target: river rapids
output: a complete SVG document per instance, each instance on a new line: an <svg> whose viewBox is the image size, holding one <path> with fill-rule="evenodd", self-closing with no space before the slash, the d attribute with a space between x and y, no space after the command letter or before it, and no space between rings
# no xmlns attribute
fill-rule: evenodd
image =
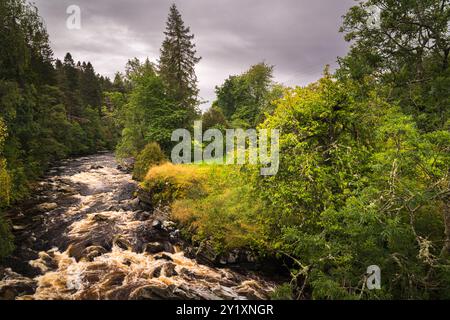
<svg viewBox="0 0 450 320"><path fill-rule="evenodd" d="M163 210L149 212L139 207L134 196L137 186L129 174L119 170L113 155L107 153L88 157L66 160L56 167L39 183L30 199L12 209L8 214L13 224L16 247L15 254L0 264L0 299L39 300L111 300L174 299L240 300L253 299L267 299L274 288L273 284L254 275L200 264L185 256L179 232Z"/></svg>

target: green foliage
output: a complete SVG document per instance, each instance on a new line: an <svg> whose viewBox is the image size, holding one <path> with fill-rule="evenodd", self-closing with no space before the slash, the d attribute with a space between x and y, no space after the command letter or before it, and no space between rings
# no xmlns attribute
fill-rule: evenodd
<svg viewBox="0 0 450 320"><path fill-rule="evenodd" d="M119 158L136 157L143 148L150 142L156 142L161 146L164 151L168 153L173 145L171 138L173 130L181 128L185 125L186 113L186 109L180 109L177 105L166 93L166 88L161 77L157 75L155 68L148 60L142 64L137 60L129 61L128 68L128 74L132 87L130 94L126 98L125 102L120 112L119 117L123 127L122 137L117 148L117 154Z"/></svg>
<svg viewBox="0 0 450 320"><path fill-rule="evenodd" d="M351 53L341 60L341 69L339 73L343 76L349 76L358 80L368 76L373 77L382 82L389 85L392 89L389 95L391 101L399 101L404 112L413 116L419 128L424 131L442 130L447 124L449 113L450 74L449 65L450 41L449 37L450 7L448 1L434 0L419 1L415 0L403 0L399 1L383 0L367 0L351 8L345 17L341 31L345 32L347 40L352 42ZM370 23L374 8L380 12L379 23Z"/></svg>
<svg viewBox="0 0 450 320"><path fill-rule="evenodd" d="M216 88L217 100L213 105L221 109L227 120L231 121L234 127L245 128L250 128L256 126L263 118L265 113L273 111L272 102L280 98L282 93L280 85L276 85L272 82L273 74L273 67L264 63L260 63L251 67L248 71L241 75L229 77L222 86Z"/></svg>
<svg viewBox="0 0 450 320"><path fill-rule="evenodd" d="M133 179L140 181L142 181L151 167L161 164L168 161L165 155L162 151L160 147L157 143L149 143L140 153L137 157L134 167L133 174Z"/></svg>
<svg viewBox="0 0 450 320"><path fill-rule="evenodd" d="M207 111L203 114L202 119L202 127L204 131L211 129L218 129L223 131L228 128L229 128L228 122L223 113L221 109L214 105Z"/></svg>
<svg viewBox="0 0 450 320"><path fill-rule="evenodd" d="M291 284L288 283L278 286L272 294L271 297L272 300L293 300L292 297L293 288L292 288Z"/></svg>
<svg viewBox="0 0 450 320"><path fill-rule="evenodd" d="M449 192L449 133L444 131L421 135L410 117L404 115L396 108L386 104L376 91L371 91L369 100L360 100L358 86L351 82L335 81L327 75L319 83L291 91L281 100L273 116L268 117L262 128L277 128L282 129L280 171L275 177L255 178L261 198L265 200L267 211L265 215L267 223L271 224L272 247L281 254L292 258L296 266L292 271L302 298L310 296L317 299L392 298L396 299L425 298L436 298L448 296L448 261L445 254L448 250L445 245L448 234L444 234L444 225L449 222L445 206ZM381 291L367 291L364 286L366 267L374 264L381 267L384 280Z"/></svg>

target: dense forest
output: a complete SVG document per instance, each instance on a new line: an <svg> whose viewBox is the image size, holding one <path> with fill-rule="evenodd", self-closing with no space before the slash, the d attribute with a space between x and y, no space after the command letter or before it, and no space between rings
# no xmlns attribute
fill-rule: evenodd
<svg viewBox="0 0 450 320"><path fill-rule="evenodd" d="M1 28L0 89L1 102L0 113L0 207L7 207L22 199L26 198L30 191L30 185L45 172L52 162L71 156L93 153L114 147L119 134L111 109L108 105L106 92L114 92L114 86L108 79L96 74L91 62L76 63L70 53L65 56L64 61L54 60L47 32L36 8L23 1L2 1L0 5ZM7 254L11 249L6 221L0 220L0 254Z"/></svg>
<svg viewBox="0 0 450 320"><path fill-rule="evenodd" d="M0 5L0 209L6 210L28 196L36 180L57 160L114 149L119 162L134 159L133 177L140 182L145 200L155 206L169 206L173 220L181 227L183 237L192 243L206 245L219 254L244 250L255 252L261 260L273 257L287 268L292 280L276 289L275 299L450 299L450 75L450 4L448 0L368 0L351 8L343 18L341 30L351 45L348 55L339 59L339 67L334 73L325 65L322 78L307 86L290 88L276 82L273 75L275 66L257 62L241 75L232 75L216 88L216 99L202 115L195 66L200 60L195 48L194 37L175 5L171 6L159 61L131 59L124 70L111 80L97 74L91 62L76 62L68 52L63 61L54 58L46 30L36 8L23 0L4 0ZM274 176L262 177L258 165L229 166L207 163L174 165L168 161L173 146L172 133L177 128L193 129L195 120L203 120L203 130L235 128L277 129L281 131L279 173ZM10 223L0 216L0 257L9 255L14 250ZM381 290L367 290L365 272L369 265L378 265L383 273ZM379 24L368 23L374 6L381 10Z"/></svg>

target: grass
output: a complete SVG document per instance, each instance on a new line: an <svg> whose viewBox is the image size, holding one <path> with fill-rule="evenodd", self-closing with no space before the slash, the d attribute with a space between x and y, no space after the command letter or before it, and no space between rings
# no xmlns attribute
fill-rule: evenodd
<svg viewBox="0 0 450 320"><path fill-rule="evenodd" d="M263 209L262 203L253 195L253 190L246 176L239 166L228 166L208 163L185 165L176 165L168 163L150 169L142 185L154 203L171 205L172 218L183 227L183 233L194 242L199 242L207 240L220 252L243 248L257 248L264 245L263 229L258 217Z"/></svg>

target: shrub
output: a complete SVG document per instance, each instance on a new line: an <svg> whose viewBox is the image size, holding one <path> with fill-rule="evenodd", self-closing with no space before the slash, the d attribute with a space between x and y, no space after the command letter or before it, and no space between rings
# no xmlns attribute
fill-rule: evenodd
<svg viewBox="0 0 450 320"><path fill-rule="evenodd" d="M134 166L133 175L133 179L140 181L142 181L151 167L161 164L167 161L167 159L160 147L158 143L149 143L139 154L136 159Z"/></svg>
<svg viewBox="0 0 450 320"><path fill-rule="evenodd" d="M293 289L291 284L287 283L286 283L276 287L275 291L271 294L271 299L274 300L293 300Z"/></svg>
<svg viewBox="0 0 450 320"><path fill-rule="evenodd" d="M202 168L192 165L175 165L171 163L166 163L159 166L154 167L149 170L144 180L141 184L142 196L146 202L154 207L162 205L170 205L177 199L191 198L192 199L198 198L205 194L206 172L206 167Z"/></svg>

